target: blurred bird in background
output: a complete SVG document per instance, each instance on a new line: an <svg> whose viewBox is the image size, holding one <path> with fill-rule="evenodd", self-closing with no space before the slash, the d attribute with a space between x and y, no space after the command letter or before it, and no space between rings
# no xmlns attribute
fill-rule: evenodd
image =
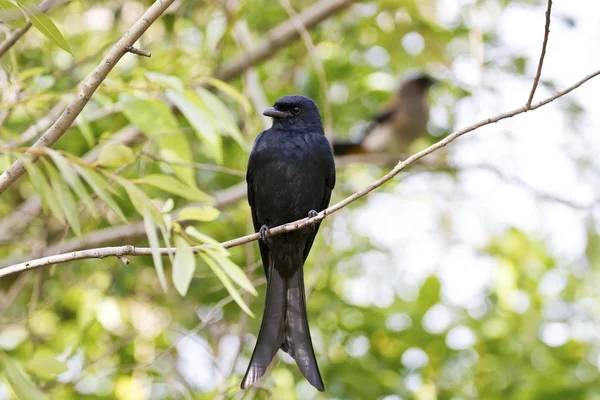
<svg viewBox="0 0 600 400"><path fill-rule="evenodd" d="M428 75L421 74L403 81L394 99L382 111L375 115L358 142L346 141L333 141L333 151L336 156L377 153L400 154L408 154L412 145L417 139L426 135L429 118L429 106L427 97L430 88L436 81Z"/></svg>

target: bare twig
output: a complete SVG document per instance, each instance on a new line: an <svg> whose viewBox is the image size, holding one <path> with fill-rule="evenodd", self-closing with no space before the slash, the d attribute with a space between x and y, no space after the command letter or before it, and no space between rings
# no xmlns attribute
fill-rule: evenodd
<svg viewBox="0 0 600 400"><path fill-rule="evenodd" d="M151 56L151 52L145 51L137 48L133 46L129 46L128 48L127 46L127 51L133 54L142 56L150 58Z"/></svg>
<svg viewBox="0 0 600 400"><path fill-rule="evenodd" d="M299 37L299 32L294 21L286 21L269 31L261 41L254 47L252 51L245 53L231 61L227 63L215 73L215 78L222 80L227 81L242 73L250 67L271 57L275 52ZM353 0L322 0L308 8L298 16L303 25L308 29L312 28L333 15L341 11L353 3Z"/></svg>
<svg viewBox="0 0 600 400"><path fill-rule="evenodd" d="M223 173L241 177L245 177L246 173L243 171L212 164L201 163L187 162L174 161L166 160L155 154L146 151L142 151L141 154L155 161L165 163L169 165L174 165L191 167L196 169Z"/></svg>
<svg viewBox="0 0 600 400"><path fill-rule="evenodd" d="M549 36L551 16L552 0L548 0L546 13L545 14L546 21L545 24L544 37L536 74L534 80L526 106L530 107L532 103L541 75L544 59L545 57L547 44Z"/></svg>
<svg viewBox="0 0 600 400"><path fill-rule="evenodd" d="M450 134L446 138L400 162L389 172L368 186L339 202L322 211L312 218L305 218L270 229L268 236L294 231L319 222L323 219L373 191L394 177L407 167L413 164L420 159L447 145L462 136L484 126L492 124L541 107L569 93L600 74L600 69L582 79L566 89L531 106L524 105L515 109L478 122L462 130ZM55 255L13 265L0 270L0 278L17 273L49 265L64 263L76 260L95 258L103 258L112 256L139 255L150 255L157 249L136 247L128 245L126 246L97 248ZM259 239L259 234L255 233L220 243L225 248L235 247ZM158 252L164 256L176 251L176 248L159 248ZM206 248L205 246L194 246L193 251L199 252Z"/></svg>
<svg viewBox="0 0 600 400"><path fill-rule="evenodd" d="M83 109L95 91L126 52L128 47L134 44L153 22L172 4L175 0L156 0L152 6L146 11L108 53L104 59L90 74L85 80L82 88L78 95L56 121L32 147L32 149L51 146L63 135ZM24 164L21 157L7 169L0 177L0 194L25 173ZM37 158L33 152L28 152L34 162Z"/></svg>

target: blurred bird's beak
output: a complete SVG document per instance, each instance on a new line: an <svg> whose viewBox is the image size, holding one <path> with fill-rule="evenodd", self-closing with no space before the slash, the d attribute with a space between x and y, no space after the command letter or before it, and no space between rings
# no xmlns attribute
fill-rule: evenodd
<svg viewBox="0 0 600 400"><path fill-rule="evenodd" d="M266 109L263 113L264 116L266 116L274 118L283 118L287 117L287 113L278 110L273 107Z"/></svg>

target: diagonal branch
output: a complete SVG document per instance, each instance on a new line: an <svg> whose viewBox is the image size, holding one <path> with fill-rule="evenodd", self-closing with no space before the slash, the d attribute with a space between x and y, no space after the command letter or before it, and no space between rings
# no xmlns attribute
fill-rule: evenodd
<svg viewBox="0 0 600 400"><path fill-rule="evenodd" d="M548 0L547 9L545 15L546 20L545 24L544 37L536 74L534 80L526 106L530 108L540 79L548 41L550 28L551 16L552 0Z"/></svg>
<svg viewBox="0 0 600 400"><path fill-rule="evenodd" d="M90 74L83 83L83 87L77 96L56 121L38 140L27 153L34 162L37 158L34 150L45 147L50 147L64 134L84 108L93 94L119 60L128 52L128 48L133 45L158 17L172 4L175 0L156 0L152 6L146 11L108 53L104 59ZM21 157L9 167L0 177L0 194L25 173L24 164Z"/></svg>
<svg viewBox="0 0 600 400"><path fill-rule="evenodd" d="M393 169L370 185L326 209L322 211L312 218L305 218L270 229L268 236L289 232L320 222L329 215L334 213L360 198L365 196L393 178L403 170L420 159L447 145L462 136L480 128L539 108L569 93L600 74L600 69L582 79L566 89L535 104L530 106L526 104L515 109L478 122L462 130L453 133L431 146L413 155L404 161L398 163ZM17 273L50 265L91 258L103 258L113 256L127 256L150 255L153 249L137 247L126 245L127 246L96 248L45 257L13 265L0 270L0 278ZM225 248L231 248L260 239L259 234L255 233L220 243ZM158 248L160 254L166 255L174 253L176 248ZM192 251L199 252L206 248L205 246L195 246Z"/></svg>

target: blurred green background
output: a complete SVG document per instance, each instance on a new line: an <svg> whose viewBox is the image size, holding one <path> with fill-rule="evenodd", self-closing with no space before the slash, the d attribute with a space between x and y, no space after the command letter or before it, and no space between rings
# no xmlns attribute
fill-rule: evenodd
<svg viewBox="0 0 600 400"><path fill-rule="evenodd" d="M300 14L316 2L224 1L176 1L135 45L153 55L149 58L126 54L99 88L79 118L48 155L0 197L0 263L1 267L47 255L108 245L176 246L182 255L156 265L151 256L129 257L129 266L114 258L81 260L0 279L0 399L226 399L462 399L600 399L599 305L600 256L597 155L600 148L597 85L593 80L574 93L543 108L467 135L446 148L447 166L416 165L375 192L326 219L306 265L310 325L326 392L318 393L303 378L291 359L280 353L261 382L244 393L238 389L259 328L265 282L256 243L193 257L187 246L232 239L252 232L242 184L249 150L254 137L270 123L261 117L262 109L284 94L302 93L318 102L329 134L356 139L371 116L392 97L400 78L422 70L441 81L430 93L432 108L428 134L421 148L482 119L525 104L535 74L543 36L545 1L461 0L350 1L277 51L277 26L294 27L291 9ZM57 3L48 14L72 54L60 48L61 39L48 40L35 26L0 58L0 168L3 172L40 133L29 128L49 113L56 115L77 95L78 85L152 2L146 1L75 1ZM554 4L548 53L536 100L565 88L600 66L598 6L582 0ZM339 167L333 204L386 173L385 167L359 163ZM247 64L249 68L224 77L232 63L267 42L265 61ZM14 21L0 25L0 41L21 25ZM0 4L9 11L16 3L4 0ZM174 215L186 207L187 217Z"/></svg>

